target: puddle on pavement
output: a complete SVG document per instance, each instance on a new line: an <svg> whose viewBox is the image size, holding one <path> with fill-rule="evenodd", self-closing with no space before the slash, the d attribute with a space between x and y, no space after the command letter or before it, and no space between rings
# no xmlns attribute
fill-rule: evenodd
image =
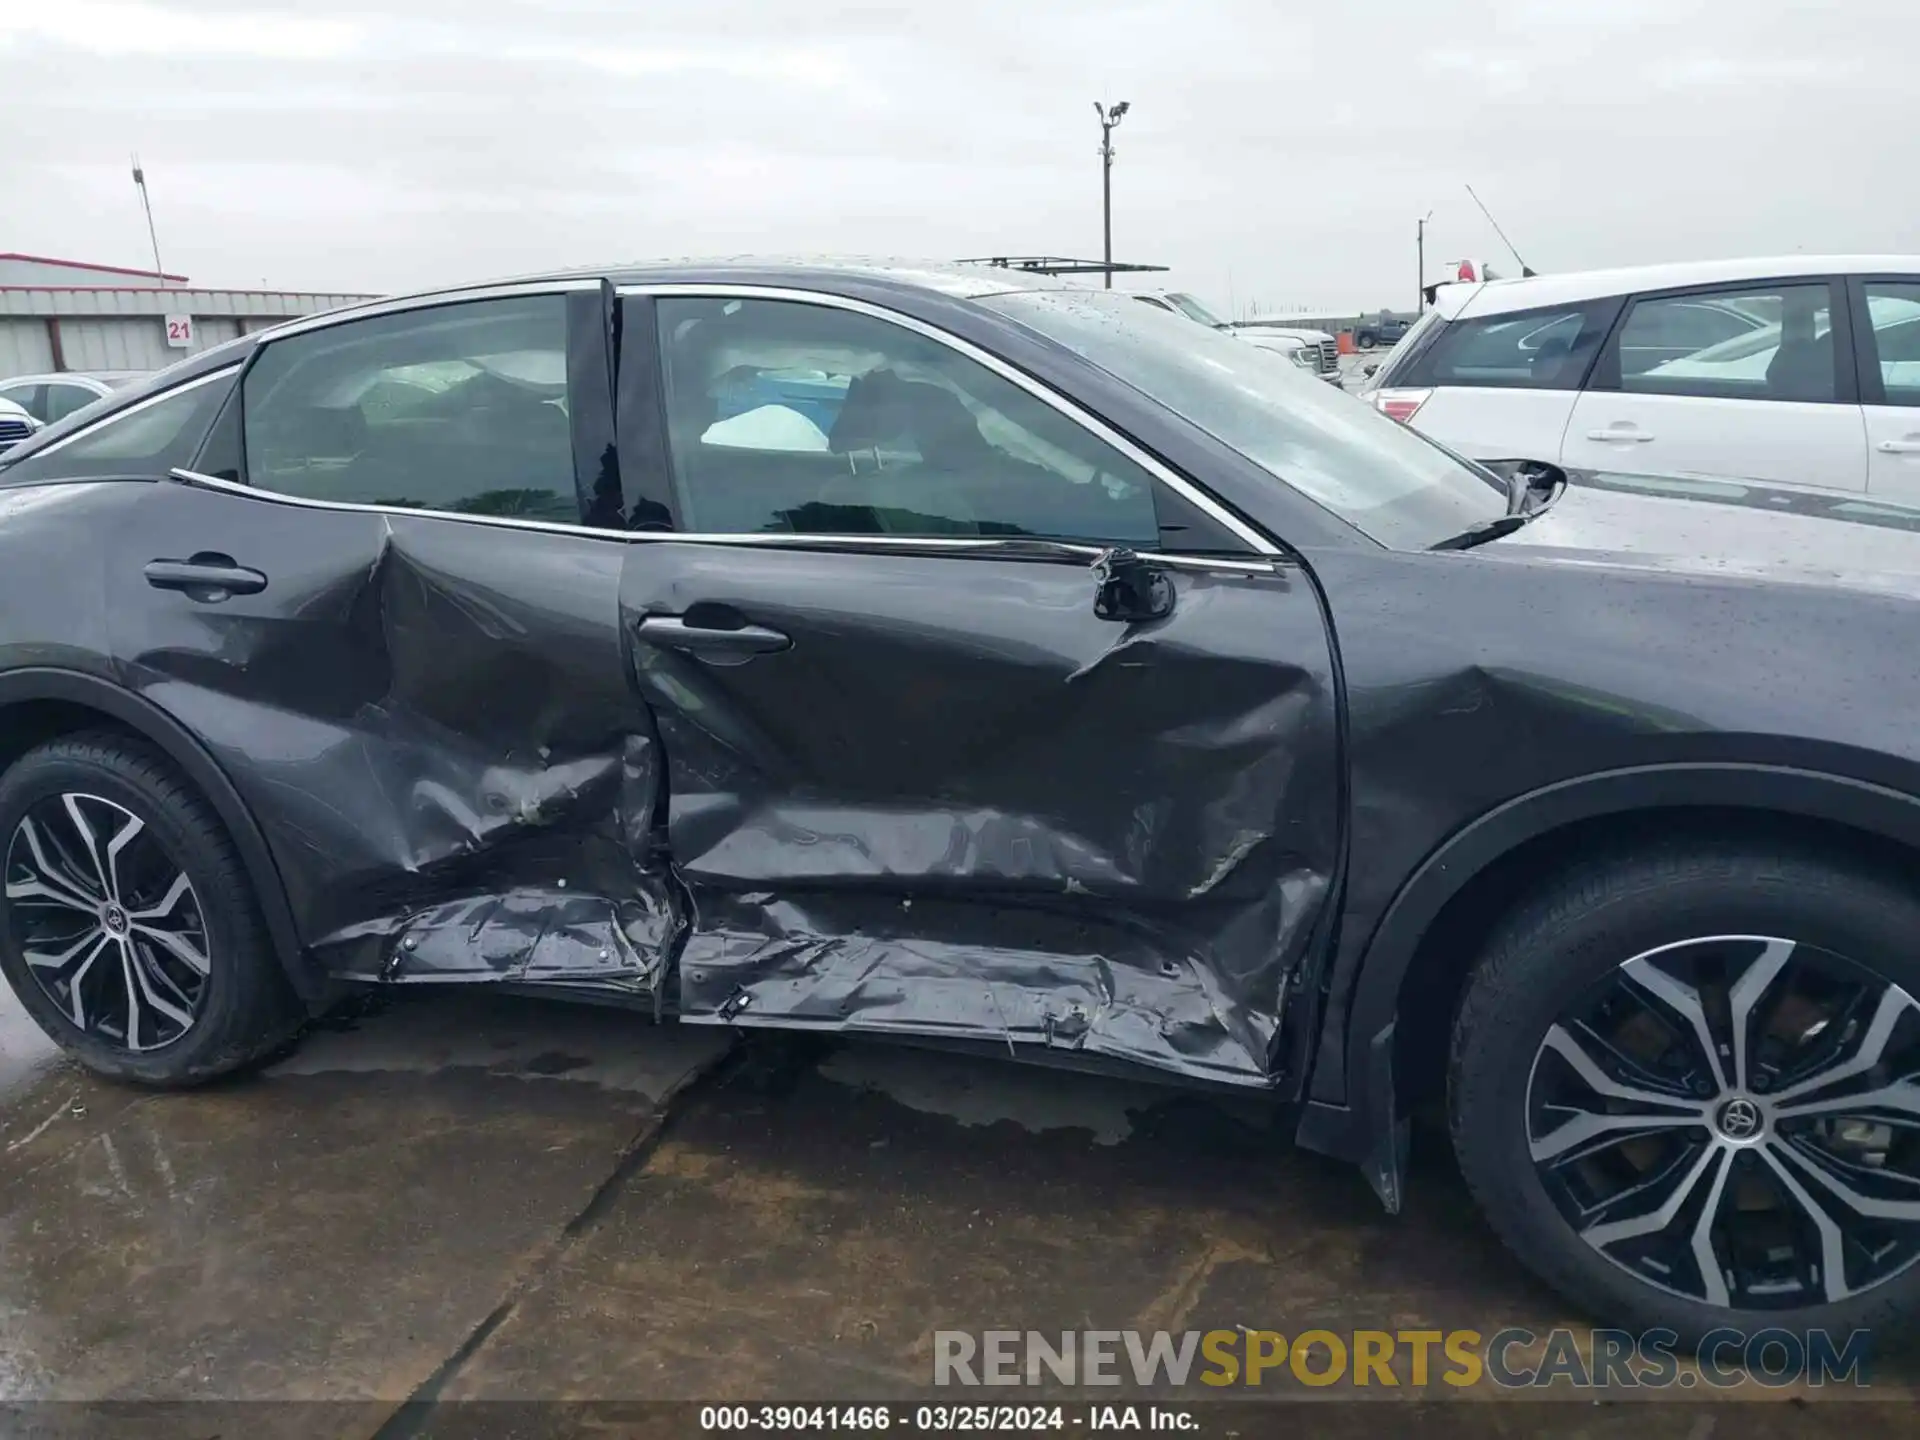
<svg viewBox="0 0 1920 1440"><path fill-rule="evenodd" d="M270 1078L310 1076L331 1073L434 1073L451 1070L477 1070L496 1077L568 1081L641 1094L657 1101L720 1058L733 1042L729 1032L716 1028L654 1023L649 1017L629 1011L538 998L445 992L395 997L351 1019L329 1021L308 1034L293 1053L262 1072Z"/></svg>
<svg viewBox="0 0 1920 1440"><path fill-rule="evenodd" d="M881 1093L917 1112L949 1117L966 1126L985 1126L1006 1120L1034 1133L1074 1128L1090 1132L1097 1145L1116 1145L1133 1134L1134 1113L1167 1101L1166 1089L1078 1075L1069 1076L1035 1067L898 1047L852 1044L836 1050L819 1065L819 1074L835 1083Z"/></svg>
<svg viewBox="0 0 1920 1440"><path fill-rule="evenodd" d="M0 1096L57 1061L59 1052L29 1017L4 982L0 982Z"/></svg>

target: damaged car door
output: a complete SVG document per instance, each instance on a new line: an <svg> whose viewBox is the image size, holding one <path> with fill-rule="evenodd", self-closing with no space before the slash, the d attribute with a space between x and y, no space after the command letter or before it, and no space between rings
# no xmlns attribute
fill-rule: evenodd
<svg viewBox="0 0 1920 1440"><path fill-rule="evenodd" d="M1197 491L1033 380L919 322L850 300L683 286L624 299L621 430L630 481L646 436L670 482L630 523L679 531L635 537L622 581L621 609L638 685L667 755L667 842L692 904L676 989L685 1019L961 1040L1136 1063L1237 1084L1269 1084L1276 1031L1293 969L1326 902L1339 830L1335 706L1328 637L1313 590L1299 571L1260 550Z"/></svg>
<svg viewBox="0 0 1920 1440"><path fill-rule="evenodd" d="M671 902L647 841L658 788L657 748L633 710L617 616L623 537L587 529L582 512L611 444L610 297L597 280L415 302L364 318L310 321L260 345L189 473L152 486L113 543L109 577L114 651L127 683L199 735L250 806L279 865L301 941L332 974L365 980L527 982L654 998L676 933Z"/></svg>

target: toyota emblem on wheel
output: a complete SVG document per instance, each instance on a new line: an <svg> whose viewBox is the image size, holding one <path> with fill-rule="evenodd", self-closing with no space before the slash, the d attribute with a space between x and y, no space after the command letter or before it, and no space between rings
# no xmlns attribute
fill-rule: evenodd
<svg viewBox="0 0 1920 1440"><path fill-rule="evenodd" d="M1743 1097L1737 1097L1727 1102L1718 1113L1717 1125L1724 1137L1733 1141L1744 1141L1758 1133L1762 1122L1761 1112L1754 1102Z"/></svg>

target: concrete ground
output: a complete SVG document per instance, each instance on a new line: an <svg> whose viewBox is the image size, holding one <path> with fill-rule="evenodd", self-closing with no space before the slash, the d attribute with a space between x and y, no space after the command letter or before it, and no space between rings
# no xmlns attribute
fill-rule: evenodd
<svg viewBox="0 0 1920 1440"><path fill-rule="evenodd" d="M193 1406L174 1413L184 1434L450 1435L426 1403L471 1400L691 1401L1032 1400L1032 1393L931 1391L932 1332L939 1329L1477 1329L1572 1323L1576 1317L1517 1268L1478 1221L1442 1147L1421 1135L1408 1214L1388 1219L1353 1169L1286 1149L1264 1112L1139 1085L906 1049L655 1026L627 1014L468 992L413 996L321 1030L263 1075L187 1094L145 1093L92 1080L54 1055L0 987L0 1417L25 1401L334 1401L248 1410L243 1424L213 1428ZM1696 1416L1573 1401L1543 1408L1587 1434L1706 1436ZM1745 1414L1874 1434L1866 1406L1803 1404L1739 1407ZM1502 1414L1440 1388L1341 1394L1457 1402L1434 1409ZM32 1406L14 1415L89 1415L75 1433L102 1433L98 1413ZM1206 1432L1268 1434L1265 1409ZM1379 1407L1316 1406L1323 1421ZM1282 1397L1325 1396L1283 1380ZM1742 1415L1742 1434L1774 1428Z"/></svg>

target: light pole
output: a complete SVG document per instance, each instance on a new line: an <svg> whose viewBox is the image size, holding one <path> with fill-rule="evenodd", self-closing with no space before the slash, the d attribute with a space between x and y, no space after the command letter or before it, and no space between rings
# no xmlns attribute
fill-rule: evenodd
<svg viewBox="0 0 1920 1440"><path fill-rule="evenodd" d="M162 267L155 228L143 169L136 154L132 159L132 178L140 194L149 232L155 267L156 283L165 288L166 278Z"/></svg>
<svg viewBox="0 0 1920 1440"><path fill-rule="evenodd" d="M1423 314L1425 301L1424 288L1424 229L1431 217L1432 211L1430 211L1417 222L1416 241L1417 245L1418 281L1416 295L1416 314Z"/></svg>
<svg viewBox="0 0 1920 1440"><path fill-rule="evenodd" d="M1120 122L1131 106L1127 101L1116 102L1109 111L1101 102L1095 101L1095 107L1102 129L1101 155L1103 164L1103 242L1104 286L1110 289L1112 284L1111 204L1111 171L1113 160L1112 131Z"/></svg>

